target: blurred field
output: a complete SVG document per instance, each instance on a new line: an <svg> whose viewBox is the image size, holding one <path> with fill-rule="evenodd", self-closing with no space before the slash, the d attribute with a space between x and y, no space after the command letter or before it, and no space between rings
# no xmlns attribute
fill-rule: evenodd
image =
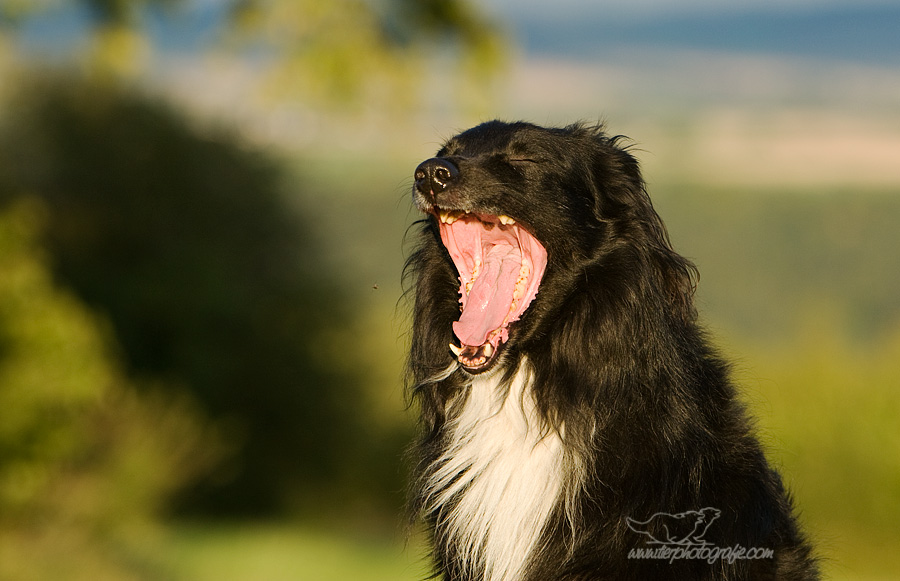
<svg viewBox="0 0 900 581"><path fill-rule="evenodd" d="M827 317L810 321L796 341L772 351L760 346L744 350L731 341L723 341L737 363L737 374L772 457L792 488L803 521L823 560L824 578L836 581L886 581L896 579L900 568L900 555L895 551L900 541L900 436L896 427L900 411L897 392L900 381L900 332L887 339L876 349L862 352L845 343ZM374 534L341 532L339 528L268 524L206 525L177 525L170 530L163 547L167 568L173 572L173 579L200 580L345 581L403 581L423 578L422 545L415 539L408 544L390 526Z"/></svg>
<svg viewBox="0 0 900 581"><path fill-rule="evenodd" d="M900 558L894 548L900 543L900 434L896 428L900 410L897 394L900 383L900 334L896 330L876 345L863 350L849 343L828 313L821 313L807 321L792 343L773 348L760 345L736 352L737 374L776 466L780 467L808 531L825 562L823 567L832 579L894 579L900 571Z"/></svg>
<svg viewBox="0 0 900 581"><path fill-rule="evenodd" d="M317 530L265 526L251 529L222 527L205 530L188 529L175 531L167 548L173 580L198 581L252 581L263 579L271 581L419 581L426 577L424 569L402 544L362 543L353 538L337 537ZM900 564L893 554L896 542L873 543L863 535L853 535L841 542L841 554L829 554L831 561L823 566L824 578L834 581L894 581Z"/></svg>
<svg viewBox="0 0 900 581"><path fill-rule="evenodd" d="M205 525L184 525L174 528L162 548L166 554L166 561L174 579L189 581L250 581L263 579L267 581L411 581L423 579L427 573L422 561L423 549L420 543L406 544L390 534L384 536L343 534L316 528L269 524L250 524L213 526Z"/></svg>

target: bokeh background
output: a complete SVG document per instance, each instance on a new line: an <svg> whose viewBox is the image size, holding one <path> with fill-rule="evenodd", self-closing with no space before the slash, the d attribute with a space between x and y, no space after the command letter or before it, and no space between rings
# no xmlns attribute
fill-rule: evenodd
<svg viewBox="0 0 900 581"><path fill-rule="evenodd" d="M605 120L611 132L632 137L655 203L669 226L674 245L700 266L699 306L706 324L730 357L773 459L782 468L830 579L897 579L900 570L900 232L900 6L888 0L609 1L469 0L0 0L0 580L413 580L425 571L420 535L401 518L406 474L401 454L414 429L401 384L409 307L400 299L413 168L456 131L494 117L550 124Z"/></svg>

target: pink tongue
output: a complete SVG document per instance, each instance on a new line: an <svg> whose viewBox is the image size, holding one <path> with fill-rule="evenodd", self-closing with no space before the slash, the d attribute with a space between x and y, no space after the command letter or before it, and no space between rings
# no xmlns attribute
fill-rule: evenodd
<svg viewBox="0 0 900 581"><path fill-rule="evenodd" d="M510 310L514 289L520 273L522 258L520 248L501 242L492 246L484 257L480 272L468 294L467 300L459 321L452 324L454 332L463 345L480 346L486 342L490 332L500 327Z"/></svg>

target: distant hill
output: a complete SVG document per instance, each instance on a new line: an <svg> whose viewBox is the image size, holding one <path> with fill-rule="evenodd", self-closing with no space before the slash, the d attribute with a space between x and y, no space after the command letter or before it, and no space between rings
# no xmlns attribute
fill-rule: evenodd
<svg viewBox="0 0 900 581"><path fill-rule="evenodd" d="M732 332L758 341L789 337L800 324L819 317L835 317L852 339L871 340L900 327L900 208L900 193L855 191L846 189L829 192L687 191L664 187L656 189L655 204L669 227L675 249L694 260L700 269L698 302L703 318Z"/></svg>

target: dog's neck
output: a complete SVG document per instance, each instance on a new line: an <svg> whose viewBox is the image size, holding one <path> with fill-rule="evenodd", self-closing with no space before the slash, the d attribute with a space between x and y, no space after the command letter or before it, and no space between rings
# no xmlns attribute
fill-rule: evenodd
<svg viewBox="0 0 900 581"><path fill-rule="evenodd" d="M563 480L561 469L563 453L562 441L557 433L544 427L532 396L530 372L526 361L522 363L508 386L501 383L502 374L475 377L447 428L448 444L434 466L427 484L428 511L437 517L438 534L453 546L463 569L482 576L487 581L508 581L518 579L530 556L537 548L545 524L558 501Z"/></svg>

